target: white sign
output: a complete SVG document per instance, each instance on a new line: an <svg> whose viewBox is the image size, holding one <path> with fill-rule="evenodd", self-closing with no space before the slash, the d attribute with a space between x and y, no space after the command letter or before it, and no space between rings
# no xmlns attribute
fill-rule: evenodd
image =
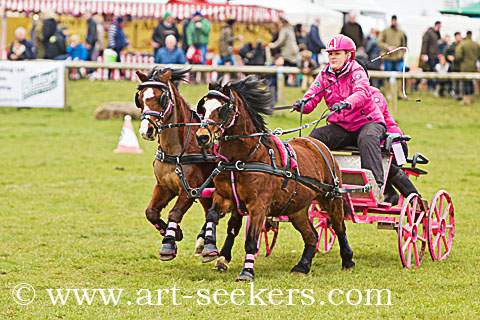
<svg viewBox="0 0 480 320"><path fill-rule="evenodd" d="M0 107L35 107L58 108L63 108L65 103L65 66L63 62L57 61L0 61Z"/></svg>

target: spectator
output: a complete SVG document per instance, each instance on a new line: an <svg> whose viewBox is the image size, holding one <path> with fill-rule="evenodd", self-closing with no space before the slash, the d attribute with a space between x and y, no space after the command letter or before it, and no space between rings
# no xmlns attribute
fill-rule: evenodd
<svg viewBox="0 0 480 320"><path fill-rule="evenodd" d="M66 51L69 55L69 59L72 60L80 60L84 61L88 59L88 51L85 45L82 44L78 35L72 35L71 38L71 42L69 46L67 47Z"/></svg>
<svg viewBox="0 0 480 320"><path fill-rule="evenodd" d="M17 60L36 59L36 50L32 42L26 40L26 29L22 27L18 27L15 31L15 39L10 46L8 53L8 60Z"/></svg>
<svg viewBox="0 0 480 320"><path fill-rule="evenodd" d="M378 40L380 32L376 29L372 27L370 33L367 37L365 43L365 52L367 55L369 62L369 67L368 69L373 70L380 70L381 68L381 59L379 59L373 62L370 62L372 60L377 57L381 55L381 49L378 44Z"/></svg>
<svg viewBox="0 0 480 320"><path fill-rule="evenodd" d="M446 48L450 45L450 35L448 34L447 33L441 41L440 39L439 50L439 54L444 55L444 52Z"/></svg>
<svg viewBox="0 0 480 320"><path fill-rule="evenodd" d="M270 87L273 92L274 96L274 102L272 106L270 107L274 107L277 103L278 101L277 88L277 76L275 75L270 75L269 81ZM273 62L271 65L276 66L283 66L285 61L285 60L281 54L278 53L273 57ZM272 59L272 58L268 57L267 58L267 60L271 61ZM266 51L269 52L269 50ZM269 54L266 55L268 56Z"/></svg>
<svg viewBox="0 0 480 320"><path fill-rule="evenodd" d="M306 46L306 39L304 27L303 28L302 24L299 23L294 26L294 29L296 41L297 44L305 44Z"/></svg>
<svg viewBox="0 0 480 320"><path fill-rule="evenodd" d="M428 65L428 70L423 69L426 71L433 71L435 66L438 62L438 58L437 58L439 50L439 45L441 37L440 33L441 23L440 21L436 21L434 27L429 28L423 35L421 53L421 60Z"/></svg>
<svg viewBox="0 0 480 320"><path fill-rule="evenodd" d="M460 64L460 72L477 72L476 64L480 56L480 44L472 40L472 32L467 30L466 38L456 47L455 51L455 55L454 59ZM470 79L463 82L464 90L464 94L463 98L461 102L462 105L470 105L473 101L473 94L474 92L473 83Z"/></svg>
<svg viewBox="0 0 480 320"><path fill-rule="evenodd" d="M380 59L376 60L377 61L371 62L371 61L381 55L381 49L378 45L379 31L372 27L370 33L367 37L365 43L365 54L367 55L368 65L370 70L380 70L382 63ZM373 78L369 80L371 81L371 85L378 88L383 85L382 79Z"/></svg>
<svg viewBox="0 0 480 320"><path fill-rule="evenodd" d="M249 42L242 46L238 53L245 65L265 65L267 59L266 58L266 53L264 49L263 48L262 43L259 39L255 48L253 48L252 44Z"/></svg>
<svg viewBox="0 0 480 320"><path fill-rule="evenodd" d="M451 68L452 72L460 72L460 64L456 61L454 57L456 48L460 43L462 41L462 37L460 33L461 32L455 32L454 35L454 42L449 46L445 49L445 55L448 61L451 65ZM460 92L460 81L458 80L453 80L453 82L451 96L457 98L458 100L461 95Z"/></svg>
<svg viewBox="0 0 480 320"><path fill-rule="evenodd" d="M154 62L160 64L185 64L186 62L185 54L177 45L177 40L174 34L169 34L165 39L165 47L160 48L157 52Z"/></svg>
<svg viewBox="0 0 480 320"><path fill-rule="evenodd" d="M30 32L30 37L36 49L36 56L39 57L44 57L45 49L45 47L43 43L43 37L42 33L43 25L43 19L41 19L39 14L33 14L32 21L32 28Z"/></svg>
<svg viewBox="0 0 480 320"><path fill-rule="evenodd" d="M187 28L191 21L191 18L187 18L183 21L182 26L182 50L185 52L187 52L188 48L187 31L186 33Z"/></svg>
<svg viewBox="0 0 480 320"><path fill-rule="evenodd" d="M67 37L69 33L68 27L65 25L60 25L60 28L49 38L47 43L45 47L45 59L64 60L68 57L66 50Z"/></svg>
<svg viewBox="0 0 480 320"><path fill-rule="evenodd" d="M348 17L349 21L343 25L343 26L340 33L349 37L353 40L357 48L358 49L364 46L364 37L362 28L356 21L356 17L354 12L350 11L348 15Z"/></svg>
<svg viewBox="0 0 480 320"><path fill-rule="evenodd" d="M284 59L284 66L297 66L297 60L298 48L295 37L295 34L292 26L289 25L287 20L281 17L277 23L279 30L278 38L276 41L269 44L268 47L271 50L280 49L281 54Z"/></svg>
<svg viewBox="0 0 480 320"><path fill-rule="evenodd" d="M97 24L93 18L91 13L87 12L84 16L87 22L87 32L85 42L86 43L85 47L87 50L87 59L85 60L92 61L92 54L95 48L96 43L98 40L98 31Z"/></svg>
<svg viewBox="0 0 480 320"><path fill-rule="evenodd" d="M175 23L172 15L168 12L164 14L163 20L159 21L158 25L156 26L152 35L152 45L154 49L154 56L156 56L158 50L166 45L165 42L167 35L174 35L176 39L176 44L180 40L180 36Z"/></svg>
<svg viewBox="0 0 480 320"><path fill-rule="evenodd" d="M435 68L435 72L436 72L440 75L445 75L449 72L451 72L450 62L449 64L446 59L444 55L439 55L439 63L436 64ZM452 83L448 80L438 80L437 83L438 88L436 92L433 94L437 97L444 97L445 95L444 93L446 90L447 94L450 90L449 89Z"/></svg>
<svg viewBox="0 0 480 320"><path fill-rule="evenodd" d="M219 48L220 58L219 65L234 65L233 55L233 51L234 41L243 39L243 36L240 35L236 37L234 35L233 26L235 22L235 19L228 19L226 25L222 28L220 33Z"/></svg>
<svg viewBox="0 0 480 320"><path fill-rule="evenodd" d="M189 47L193 46L201 52L201 64L205 64L206 55L207 51L207 46L209 42L209 36L211 28L211 23L198 11L193 14L191 22L189 23L186 31L187 35L187 43Z"/></svg>
<svg viewBox="0 0 480 320"><path fill-rule="evenodd" d="M97 40L93 49L91 57L91 61L97 61L98 56L99 56L103 55L103 51L105 47L105 37L104 20L102 15L98 14L97 14L93 16L93 20L95 21L97 30Z"/></svg>
<svg viewBox="0 0 480 320"><path fill-rule="evenodd" d="M47 45L50 40L51 37L56 33L57 29L57 22L55 19L55 14L52 10L47 10L43 15L44 17L41 30L41 40L43 45L46 51L46 49Z"/></svg>
<svg viewBox="0 0 480 320"><path fill-rule="evenodd" d="M302 92L307 90L314 79L312 75L309 75L309 73L316 69L318 66L316 62L312 59L312 52L308 50L304 50L300 52L301 58L299 61L298 66L298 67L302 72L302 77L301 88Z"/></svg>
<svg viewBox="0 0 480 320"><path fill-rule="evenodd" d="M406 47L406 41L404 32L398 27L397 18L394 14L391 19L391 26L385 29L380 35L378 39L378 45L382 50L382 54L393 50L399 47ZM403 62L404 50L399 50L383 57L384 63L384 71L403 71Z"/></svg>
<svg viewBox="0 0 480 320"><path fill-rule="evenodd" d="M117 54L117 62L121 62L120 52L126 48L131 48L131 47L127 39L123 30L125 26L125 20L121 17L117 17L115 22L111 24L108 30L108 48L114 50ZM119 68L119 72L122 78L126 77L125 76L122 70ZM109 78L110 80L113 69L109 69Z"/></svg>
<svg viewBox="0 0 480 320"><path fill-rule="evenodd" d="M319 63L318 56L321 52L321 50L325 49L325 46L320 37L319 24L320 26L320 19L316 18L311 26L310 31L307 36L306 41L307 46L308 50L312 52L312 57L314 61L318 64Z"/></svg>

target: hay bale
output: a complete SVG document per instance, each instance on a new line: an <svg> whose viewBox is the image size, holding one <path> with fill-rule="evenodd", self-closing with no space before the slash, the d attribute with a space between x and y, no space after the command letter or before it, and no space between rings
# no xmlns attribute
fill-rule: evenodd
<svg viewBox="0 0 480 320"><path fill-rule="evenodd" d="M96 119L122 119L125 115L129 115L136 120L140 119L140 109L136 107L134 103L126 102L107 102L102 105L96 109L94 115Z"/></svg>

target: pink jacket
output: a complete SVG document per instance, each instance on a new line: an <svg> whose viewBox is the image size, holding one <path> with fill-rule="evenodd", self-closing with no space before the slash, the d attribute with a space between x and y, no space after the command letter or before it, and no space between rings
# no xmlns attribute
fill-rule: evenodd
<svg viewBox="0 0 480 320"><path fill-rule="evenodd" d="M395 121L393 120L389 114L387 102L385 98L379 89L375 87L370 87L370 91L374 102L381 111L385 120L385 123L387 127L387 132L390 133L398 133L402 135L404 134Z"/></svg>
<svg viewBox="0 0 480 320"><path fill-rule="evenodd" d="M371 96L369 80L363 68L355 61L350 61L344 67L339 74L334 73L328 63L316 78L314 82L304 96L303 100L308 98L328 85L338 80L337 77L341 79L323 92L319 94L305 105L303 113L310 114L324 97L327 107L332 107L335 103L343 101L350 103L350 108L341 110L340 113L335 113L329 116L328 121L339 125L348 131L356 131L368 122L381 123L385 123L382 113L375 104Z"/></svg>

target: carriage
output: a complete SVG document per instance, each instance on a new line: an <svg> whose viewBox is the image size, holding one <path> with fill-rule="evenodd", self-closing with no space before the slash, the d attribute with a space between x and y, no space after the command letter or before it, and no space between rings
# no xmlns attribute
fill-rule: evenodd
<svg viewBox="0 0 480 320"><path fill-rule="evenodd" d="M377 186L370 170L360 168L360 155L358 149L353 147L332 152L340 166L344 188L356 188L370 184L374 186L367 192L361 192L347 193L344 200L352 213L347 215L345 219L357 224L377 224L377 229L388 230L395 230L397 233L398 251L401 263L406 268L419 267L423 259L427 246L431 257L435 261L441 261L447 259L452 249L455 226L453 202L448 192L440 189L433 197L429 207L426 201L421 199L418 194L411 194L406 198L401 194L398 205L394 206L390 203L382 201L384 188L380 190ZM313 201L308 212L309 217L318 233L317 252L326 253L331 250L335 242L336 236L331 224L328 214L317 202ZM265 244L266 256L270 255L277 241L279 222L288 222L287 216L277 218L270 218L265 222L262 232ZM412 158L406 159L407 165L401 168L407 177L417 177L429 173L416 165L424 165L429 162L428 158L417 152ZM405 141L410 140L410 136L389 135L382 151L384 172L386 180L394 155L391 150L391 146L401 140ZM260 237L258 243L259 249L263 238ZM270 231L274 234L271 240L269 236Z"/></svg>
<svg viewBox="0 0 480 320"><path fill-rule="evenodd" d="M177 254L176 241L181 241L182 233L178 224L195 199L199 198L205 211L206 222L198 239L196 249L200 248L204 263L217 259L216 268L226 270L231 259L233 244L242 224L241 216L249 215L246 229L244 267L236 281L254 281L254 261L264 236L268 255L276 244L279 221L290 221L301 234L305 245L300 262L290 271L305 274L309 272L315 251L328 252L338 238L343 270L354 267L353 252L348 243L344 220L350 220L354 223L377 223L379 228L397 230L399 256L404 267L418 267L423 259L427 244L433 260L445 260L452 249L454 230L454 210L451 198L446 191L440 190L433 198L430 206L416 193L410 193L407 198L400 197L397 207L382 201L384 189L379 190L371 171L361 168L359 150L343 150L334 154L321 141L308 137L300 137L283 143L277 136L304 128L272 131L266 127L262 114L271 114L272 96L265 82L252 77L222 86L217 83L209 85L209 91L197 105L196 111L190 110L170 79L180 78L185 72L154 69L148 76L137 72L142 82L135 96L136 105L142 109L141 135L149 141L162 134L155 158L154 167L157 183L149 206L146 211L147 218L164 237L160 251L161 261L173 260ZM383 154L384 182L392 165L394 144L410 137L391 135L385 140ZM216 248L216 225L222 213L232 212L227 229L227 238L221 251ZM427 172L416 165L428 163L428 159L419 153L407 161L411 165L401 168L407 176L419 176ZM178 197L176 204L168 216L168 225L160 217L160 212L177 193ZM299 167L312 168L307 175L300 174ZM194 177L201 187L190 187ZM271 229L274 234L271 242L267 234ZM169 190L165 185L175 185L175 190ZM160 196L165 192L171 196L167 199ZM162 135L163 130L177 128ZM342 204L348 206L349 210L342 209ZM206 152L210 147L214 154ZM171 141L177 141L175 148ZM267 211L274 217L266 216ZM198 128L194 134L192 127Z"/></svg>

